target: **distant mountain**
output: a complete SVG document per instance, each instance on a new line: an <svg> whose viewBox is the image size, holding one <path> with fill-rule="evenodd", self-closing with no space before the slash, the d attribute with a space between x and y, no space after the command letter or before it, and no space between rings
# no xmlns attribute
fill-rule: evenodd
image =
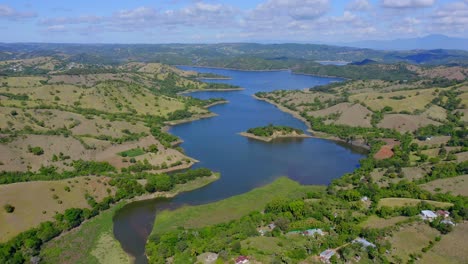
<svg viewBox="0 0 468 264"><path fill-rule="evenodd" d="M374 40L362 41L346 43L339 43L339 45L350 46L348 47L366 48L380 50L414 50L421 49L426 50L443 49L447 49L468 50L468 39L462 38L458 38L450 37L443 35L428 35L428 36L417 38L402 39L388 40Z"/></svg>

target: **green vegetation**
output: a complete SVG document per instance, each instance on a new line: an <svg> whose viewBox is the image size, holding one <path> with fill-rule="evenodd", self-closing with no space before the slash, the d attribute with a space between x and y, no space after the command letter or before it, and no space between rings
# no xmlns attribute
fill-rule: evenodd
<svg viewBox="0 0 468 264"><path fill-rule="evenodd" d="M295 182L287 178L283 177L264 187L261 187L247 193L229 198L216 203L192 207L186 207L178 209L174 211L166 211L161 213L156 217L153 233L163 232L178 227L200 227L223 222L238 218L252 211L261 209L271 200L277 197L296 197L308 192L320 192L324 188L320 186L302 186ZM250 201L256 201L254 204Z"/></svg>
<svg viewBox="0 0 468 264"><path fill-rule="evenodd" d="M247 130L247 133L250 133L256 136L265 137L269 137L273 136L274 133L277 132L281 134L290 134L295 133L300 135L305 133L302 130L286 126L273 126L271 123L270 125L262 127L251 128Z"/></svg>
<svg viewBox="0 0 468 264"><path fill-rule="evenodd" d="M41 251L40 256L45 263L62 263L66 262L81 263L130 263L127 255L121 248L118 242L113 236L113 216L125 203L119 203L111 209L104 212L86 222L75 232L71 232L58 238L46 243ZM106 243L102 243L104 240ZM76 250L78 248L81 250Z"/></svg>
<svg viewBox="0 0 468 264"><path fill-rule="evenodd" d="M125 157L134 157L142 155L146 153L143 149L139 148L136 148L132 149L118 153L120 156ZM156 151L157 153L157 148Z"/></svg>
<svg viewBox="0 0 468 264"><path fill-rule="evenodd" d="M169 191L174 189L182 184L188 183L193 180L214 175L211 171L207 169L200 168L195 170L190 170L170 176L163 174L158 175L146 174L139 175L139 177L147 177L148 184L145 189L135 178L127 177L115 177L108 183L117 189L114 195L110 195L104 198L101 202L97 202L92 196L86 194L86 198L91 209L72 208L66 209L63 214L58 213L54 217L55 221L42 223L39 227L23 232L6 243L0 244L0 262L5 263L12 261L15 263L22 263L31 256L36 256L40 251L42 245L62 233L80 225L83 221L94 217L108 209L114 204L124 199L129 199L144 194L145 192L152 193L156 191ZM85 164L80 164L81 171L91 171L92 167Z"/></svg>
<svg viewBox="0 0 468 264"><path fill-rule="evenodd" d="M5 204L4 206L4 210L8 213L13 213L15 209L15 207L10 204Z"/></svg>
<svg viewBox="0 0 468 264"><path fill-rule="evenodd" d="M44 154L44 150L40 147L37 146L35 147L28 146L28 151L33 154L38 156Z"/></svg>

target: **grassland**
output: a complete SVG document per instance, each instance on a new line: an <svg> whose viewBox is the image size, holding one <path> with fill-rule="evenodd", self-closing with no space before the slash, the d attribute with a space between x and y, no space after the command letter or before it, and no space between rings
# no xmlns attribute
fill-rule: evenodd
<svg viewBox="0 0 468 264"><path fill-rule="evenodd" d="M440 179L429 182L421 185L422 188L429 191L433 193L444 193L449 192L453 194L453 195L457 195L468 196L468 175L464 175L455 177L452 178Z"/></svg>
<svg viewBox="0 0 468 264"><path fill-rule="evenodd" d="M441 241L437 242L431 250L424 254L422 258L419 262L426 264L433 264L458 263L456 264L468 263L468 257L466 253L466 235L468 232L468 223L464 222L456 226L452 232L447 235L442 237Z"/></svg>
<svg viewBox="0 0 468 264"><path fill-rule="evenodd" d="M111 194L115 193L115 188L107 184L110 178L102 177L91 177L80 177L67 180L51 181L26 182L3 185L0 184L1 202L5 204L12 204L16 210L12 213L6 213L4 209L0 211L0 220L2 223L0 226L0 242L4 242L18 234L31 228L38 226L42 222L52 220L56 213L62 213L68 208L90 208L84 194L89 194L99 201Z"/></svg>
<svg viewBox="0 0 468 264"><path fill-rule="evenodd" d="M420 254L421 250L428 245L430 241L434 241L436 237L440 235L438 231L432 228L427 225L421 223L417 223L403 227L390 238L390 242L392 245L391 255L395 262L396 261L401 260L403 264L408 262L410 254Z"/></svg>
<svg viewBox="0 0 468 264"><path fill-rule="evenodd" d="M255 210L262 210L266 203L277 197L294 197L295 194L303 192L304 190L321 192L325 188L321 186L303 186L287 178L282 177L270 184L253 190L247 193L229 198L218 202L197 206L186 206L173 211L165 211L157 215L154 225L152 233L163 233L167 231L178 227L193 228L205 226L220 223L239 218Z"/></svg>
<svg viewBox="0 0 468 264"><path fill-rule="evenodd" d="M126 157L121 157L120 153L131 149L146 148L151 145L156 145L159 151L154 153L131 152L129 158L135 157L136 162L148 161L155 171L163 172L188 168L195 162L173 148L150 135L152 126L163 126L165 121L176 120L190 116L191 120L210 115L203 102L177 95L179 91L205 89L210 85L192 79L198 74L191 72L185 72L173 67L156 63L130 63L117 66L99 66L97 72L88 70L82 65L73 63L66 66L80 73L70 75L67 69L57 70L36 76L8 76L0 77L1 84L0 91L0 135L2 139L0 157L0 171L36 171L42 166L54 166L61 170L71 170L71 161L80 159L106 161L119 169L128 167L132 165ZM33 61L25 61L24 64L39 65L56 62L53 58L38 58ZM32 155L26 150L30 147L41 147L44 151L44 155ZM108 73L99 73L99 71L111 71Z"/></svg>
<svg viewBox="0 0 468 264"><path fill-rule="evenodd" d="M436 201L426 200L407 198L384 198L379 200L379 202L378 206L380 207L385 206L392 207L413 206L414 206L422 202L425 202L439 208L447 208L453 206L453 204L452 203L440 202Z"/></svg>
<svg viewBox="0 0 468 264"><path fill-rule="evenodd" d="M118 153L118 154L123 157L134 157L142 155L146 153L143 149L139 148L133 148L135 149L131 149Z"/></svg>
<svg viewBox="0 0 468 264"><path fill-rule="evenodd" d="M379 216L372 215L365 221L361 224L362 227L369 228L384 228L388 227L393 226L398 223L404 222L409 218L404 216L399 216L393 217L386 219L378 217Z"/></svg>
<svg viewBox="0 0 468 264"><path fill-rule="evenodd" d="M466 92L466 83L439 87L419 81L413 82L394 82L378 80L358 80L298 91L275 91L267 93L258 93L257 97L284 108L305 119L315 118L327 125L342 125L352 127L370 128L374 127L390 129L394 129L400 132L415 132L418 128L430 125L439 125L445 122L449 113L453 113L453 109L445 109L442 105L448 98L443 94L448 91L456 91L463 105Z"/></svg>
<svg viewBox="0 0 468 264"><path fill-rule="evenodd" d="M111 209L101 213L100 215L84 223L80 227L69 232L47 243L43 248L40 255L44 263L63 263L104 264L120 264L131 263L129 256L124 252L119 243L113 236L113 215L123 206L123 202L119 205L115 206Z"/></svg>

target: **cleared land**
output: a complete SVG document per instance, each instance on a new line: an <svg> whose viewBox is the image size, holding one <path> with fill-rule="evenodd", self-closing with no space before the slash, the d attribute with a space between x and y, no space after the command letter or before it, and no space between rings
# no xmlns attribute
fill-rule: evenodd
<svg viewBox="0 0 468 264"><path fill-rule="evenodd" d="M178 227L195 228L220 223L239 218L255 210L262 210L266 204L273 199L279 197L294 197L295 194L305 190L320 192L324 190L324 186L302 186L298 183L284 177L276 180L272 183L266 186L255 189L247 193L229 198L218 202L197 206L188 206L172 211L165 211L157 215L152 233L163 233L167 231Z"/></svg>
<svg viewBox="0 0 468 264"><path fill-rule="evenodd" d="M56 213L62 213L68 208L90 208L85 198L85 193L95 197L96 201L100 201L107 196L114 193L114 188L107 183L111 178L103 177L79 177L70 179L55 181L48 181L26 182L3 185L0 185L1 203L14 205L15 209L13 213L6 213L5 210L0 210L0 242L4 242L8 240L21 232L37 226L42 222L52 220ZM65 189L69 187L70 192Z"/></svg>
<svg viewBox="0 0 468 264"><path fill-rule="evenodd" d="M440 123L432 120L426 117L419 115L397 114L389 114L384 116L383 120L377 125L382 128L394 129L398 131L405 132L412 132L416 130L421 127L429 125L440 125Z"/></svg>
<svg viewBox="0 0 468 264"><path fill-rule="evenodd" d="M343 125L363 127L371 127L371 118L372 112L365 107L360 104L341 103L322 110L308 112L307 114L311 116L320 117L327 117L331 115L335 115L338 116L325 122L329 124L331 123Z"/></svg>
<svg viewBox="0 0 468 264"><path fill-rule="evenodd" d="M426 200L407 198L384 198L379 200L379 204L378 205L379 207L386 206L393 207L412 206L416 205L422 202L426 202L436 207L444 208L448 208L454 205L452 203L440 202L436 201Z"/></svg>
<svg viewBox="0 0 468 264"><path fill-rule="evenodd" d="M433 193L444 193L449 192L453 194L453 195L457 195L468 196L468 175L464 175L455 177L451 178L441 179L436 180L420 185L424 189L429 191Z"/></svg>
<svg viewBox="0 0 468 264"><path fill-rule="evenodd" d="M399 91L382 93L380 92L370 92L362 93L350 96L351 101L357 100L358 101L363 102L373 110L379 111L386 106L390 106L397 111L407 111L412 113L416 110L424 110L427 103L433 100L436 95L436 88L431 88L429 89L417 90Z"/></svg>

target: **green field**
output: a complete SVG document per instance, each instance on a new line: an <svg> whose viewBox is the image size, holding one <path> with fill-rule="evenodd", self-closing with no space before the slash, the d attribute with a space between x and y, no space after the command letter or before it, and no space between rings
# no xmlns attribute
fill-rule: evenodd
<svg viewBox="0 0 468 264"><path fill-rule="evenodd" d="M143 149L139 148L135 148L133 149L132 149L118 153L118 155L122 156L123 157L134 157L142 155L146 153Z"/></svg>
<svg viewBox="0 0 468 264"><path fill-rule="evenodd" d="M255 189L247 193L229 198L224 200L208 204L197 206L188 206L172 211L165 211L157 215L152 233L154 234L163 233L167 231L178 227L193 228L201 227L229 221L235 219L239 218L253 211L259 211L263 209L267 203L276 198L281 197L296 197L297 195L308 191L313 192L321 192L326 188L323 186L302 186L298 183L285 177L276 180L272 183L266 186Z"/></svg>
<svg viewBox="0 0 468 264"><path fill-rule="evenodd" d="M113 216L125 203L122 203L102 213L98 216L84 223L78 228L66 233L55 239L45 244L40 255L42 259L40 263L60 263L64 264L68 263L99 264L122 264L131 262L129 257L123 250L118 242L113 235Z"/></svg>

